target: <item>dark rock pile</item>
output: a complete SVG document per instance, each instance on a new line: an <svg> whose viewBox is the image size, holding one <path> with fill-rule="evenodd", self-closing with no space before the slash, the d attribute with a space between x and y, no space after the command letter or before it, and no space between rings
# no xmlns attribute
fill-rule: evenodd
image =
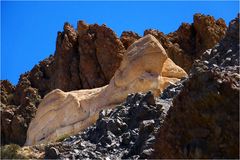
<svg viewBox="0 0 240 160"><path fill-rule="evenodd" d="M135 159L138 158L145 158L152 154L152 145L155 141L155 134L158 130L165 114L170 106L170 103L166 101L165 103L160 101L156 102L152 93L150 92L144 94L140 93L129 95L124 103L120 105L113 109L109 109L101 111L99 115L99 119L97 120L96 125L90 127L82 133L79 134L66 139L60 144L47 146L45 152L45 158L79 158L102 159L106 158L113 159L122 158L126 159L131 158ZM56 157L52 157L53 149Z"/></svg>

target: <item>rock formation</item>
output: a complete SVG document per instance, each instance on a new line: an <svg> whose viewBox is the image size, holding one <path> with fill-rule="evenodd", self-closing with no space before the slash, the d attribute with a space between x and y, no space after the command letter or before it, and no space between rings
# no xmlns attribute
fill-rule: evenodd
<svg viewBox="0 0 240 160"><path fill-rule="evenodd" d="M168 55L173 61L176 64L181 67L188 73L195 59L200 57L205 50L210 49L216 44L225 36L225 32L227 27L223 19L216 20L211 16L207 16L200 14L195 14L193 20L193 24L184 23L179 27L177 31L170 33L166 35L162 32L152 29L148 29L144 31L144 35L150 34L157 38L163 47L166 51ZM123 32L122 37L121 35L121 40L126 48L135 41L140 38L136 33L130 32Z"/></svg>
<svg viewBox="0 0 240 160"><path fill-rule="evenodd" d="M123 44L125 48L126 49L137 40L141 38L142 37L138 35L138 34L131 31L126 31L122 32L122 33L120 37L120 39Z"/></svg>
<svg viewBox="0 0 240 160"><path fill-rule="evenodd" d="M239 61L236 57L239 57L239 17L230 22L230 24L225 38L216 46L211 50L206 52L202 60L195 62L188 81L184 85L180 93L173 101L173 106L169 111L167 116L161 128L156 141L155 148L155 152L151 158L233 158L239 158L239 97L240 88Z"/></svg>
<svg viewBox="0 0 240 160"><path fill-rule="evenodd" d="M41 100L45 95L53 90L58 88L64 91L68 91L101 87L108 84L110 80L119 66L126 49L133 43L142 37L133 32L123 32L119 40L113 31L104 25L100 26L96 24L90 25L86 24L82 21L79 21L76 31L69 23L65 23L62 32L58 32L56 42L56 52L34 66L32 70L21 75L17 85L13 86L9 83L5 81L1 81L1 121L2 125L1 132L1 139L2 145L9 143L15 143L23 145L26 139L26 132L31 120L35 115L37 107ZM157 38L173 62L188 72L195 58L202 56L202 52L213 46L224 37L226 28L225 22L221 19L215 21L213 17L196 14L194 17L194 24L182 24L177 31L166 35L156 30L146 30L144 35L151 34ZM210 57L219 57L217 61L222 61L222 57L217 56L216 50L222 50L229 47L227 42L225 47L209 50L205 52L204 57L208 58L210 52ZM226 63L238 60L236 56L230 59L228 56L237 51L233 49L229 49L225 56ZM216 64L216 62L209 61L210 64ZM14 132L16 127L19 132Z"/></svg>
<svg viewBox="0 0 240 160"><path fill-rule="evenodd" d="M78 134L65 139L62 143L48 144L45 149L45 158L89 158L93 159L97 158L102 159L119 157L117 158L132 159L155 158L159 159L166 158L183 158L187 159L192 158L239 158L239 116L238 112L239 108L239 90L240 92L239 60L233 58L239 56L239 24L239 18L235 18L230 24L225 38L212 49L208 50L203 54L202 59L195 62L190 74L190 78L184 79L167 87L163 92L160 97L154 100L153 95L149 92L145 94L138 93L128 96L125 102L113 109L107 109L100 112L99 117L96 124L83 131Z"/></svg>
<svg viewBox="0 0 240 160"><path fill-rule="evenodd" d="M69 23L64 23L63 32L58 32L56 43L56 50L54 55L47 58L34 66L32 70L24 74L22 74L16 87L12 86L8 81L1 81L1 123L2 121L1 138L2 144L11 143L15 143L23 145L26 139L26 131L31 120L34 116L38 105L41 99L48 93L54 89L58 88L64 91L68 91L82 89L100 87L108 84L111 78L121 63L123 54L125 51L124 47L113 31L104 25L100 26L96 24L92 25L88 25L79 20L77 32Z"/></svg>
<svg viewBox="0 0 240 160"><path fill-rule="evenodd" d="M111 80L109 85L99 88L88 90L83 90L67 92L64 92L58 89L51 92L46 96L39 106L36 116L32 121L28 130L28 135L26 145L30 145L48 141L55 140L64 134L68 134L70 135L75 134L89 126L91 124L95 122L99 111L104 108L108 108L119 103L123 102L129 93L152 91L155 95L159 95L167 85L174 83L180 80L180 78L188 76L185 71L173 63L171 59L169 59L164 49L156 39L152 35L148 35L133 43L128 49L123 58L123 61Z"/></svg>

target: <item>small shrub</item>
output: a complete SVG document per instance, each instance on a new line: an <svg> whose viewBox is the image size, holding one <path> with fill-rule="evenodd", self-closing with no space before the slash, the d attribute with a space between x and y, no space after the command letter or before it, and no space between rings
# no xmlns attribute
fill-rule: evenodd
<svg viewBox="0 0 240 160"><path fill-rule="evenodd" d="M21 147L15 144L11 144L3 146L0 148L1 150L1 159L25 159L28 157L24 157L23 155L18 154L18 150L22 148Z"/></svg>

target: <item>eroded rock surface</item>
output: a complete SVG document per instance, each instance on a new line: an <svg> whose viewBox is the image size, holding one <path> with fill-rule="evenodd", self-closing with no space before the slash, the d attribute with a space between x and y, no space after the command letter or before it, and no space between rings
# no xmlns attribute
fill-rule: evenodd
<svg viewBox="0 0 240 160"><path fill-rule="evenodd" d="M26 131L31 120L34 116L38 105L42 98L48 93L57 88L67 91L100 87L108 84L111 78L122 60L122 56L125 51L124 47L127 48L138 39L142 37L133 32L123 32L120 41L112 30L104 25L89 25L79 20L78 26L76 30L68 23L65 24L62 32L58 32L55 53L37 64L32 70L26 73L22 74L16 87L9 90L8 86L12 86L1 81L1 114L2 112L1 121L3 125L1 132L2 136L2 144L11 143L16 143L22 145L26 139ZM155 36L165 49L169 57L179 66L188 71L196 56L201 56L201 52L207 48L212 46L225 35L226 26L223 20L214 20L213 17L198 14L194 16L194 24L182 24L177 31L166 35L156 30L146 30L144 34L151 34ZM224 58L219 57L217 61L222 61L225 57L224 65L238 60L237 56L230 59L229 55L236 53L236 47L226 51ZM211 57L215 57L216 49L207 51L206 57L211 52ZM218 51L229 47L230 43L226 42L226 46L221 49L216 46ZM19 134L13 132L14 127L19 129ZM217 63L209 60L209 64L213 64ZM18 120L13 120L13 118L18 115ZM233 37L238 38L238 34L232 35ZM207 36L202 34L204 32Z"/></svg>
<svg viewBox="0 0 240 160"><path fill-rule="evenodd" d="M182 68L187 72L189 72L195 59L200 58L205 50L210 49L224 38L227 27L223 19L215 20L212 16L200 14L195 14L193 18L193 24L183 23L181 25L177 31L166 34L160 31L153 29L148 29L144 31L144 36L150 34L157 38L163 47L166 51L168 55L174 62L176 64ZM130 46L134 42L141 37L135 33L131 32L123 32L121 36L121 40L126 48Z"/></svg>
<svg viewBox="0 0 240 160"><path fill-rule="evenodd" d="M138 35L138 34L131 31L124 31L121 35L120 39L126 49L132 44L136 41L142 37Z"/></svg>
<svg viewBox="0 0 240 160"><path fill-rule="evenodd" d="M155 146L155 152L151 158L239 158L239 116L238 112L239 108L239 93L240 89L239 60L234 59L239 56L239 38L237 38L239 34L239 16L230 23L227 35L221 42L221 43L212 49L213 55L208 50L206 54L210 53L208 60L206 55L202 61L196 61L190 75L189 80L185 83L183 88L179 95L173 100L173 106L170 110L158 134Z"/></svg>
<svg viewBox="0 0 240 160"><path fill-rule="evenodd" d="M96 24L92 25L88 25L81 21L79 21L78 28L76 31L69 23L64 23L63 32L58 32L56 43L56 49L55 53L39 63L40 64L35 65L32 70L26 73L22 74L16 87L12 86L8 81L1 81L1 111L2 115L1 118L2 126L1 135L2 144L13 143L23 145L26 140L26 132L31 120L35 115L38 104L45 95L54 89L59 89L66 91L76 90L90 88L100 87L108 84L110 80L119 66L124 52L125 52L124 46L113 31L104 25L100 26Z"/></svg>
<svg viewBox="0 0 240 160"><path fill-rule="evenodd" d="M216 20L211 16L207 16L200 14L195 14L193 20L193 24L184 23L179 27L177 31L167 34L169 35L164 35L163 33L156 30L146 30L143 35L150 34L155 36L161 43L165 49L170 58L178 65L184 69L185 69L188 73L195 59L199 58L205 50L210 49L224 38L227 27L223 19Z"/></svg>
<svg viewBox="0 0 240 160"><path fill-rule="evenodd" d="M193 158L234 158L239 159L239 94L240 88L239 61L233 57L239 56L239 38L235 35L239 35L239 18L237 18L230 23L226 37L217 45L213 49L215 54L210 54L208 49L201 60L196 60L191 71L190 78L184 79L168 86L158 98L154 99L151 93L144 94L138 93L128 96L125 102L113 109L106 109L100 112L99 118L95 125L76 135L68 138L60 143L48 145L45 150L47 156L54 150L55 158L81 158L117 159L122 158L126 159L153 158L157 159L170 158L182 158L186 159ZM228 58L233 58L230 62ZM229 52L230 48L233 51Z"/></svg>
<svg viewBox="0 0 240 160"><path fill-rule="evenodd" d="M169 107L164 104L165 103L157 102L155 103L154 95L150 92L144 94L140 93L129 95L124 103L120 105L113 109L105 109L99 113L99 117L95 125L88 128L83 132L65 139L63 142L56 144L51 144L46 146L45 151L45 158L59 158L61 159L68 158L75 159L73 158L82 159L86 158L95 159L104 159L108 158L113 159L121 158L128 159L145 158L153 152L151 147L155 140L155 134L159 128L161 123L164 116L163 110L166 112ZM55 150L57 154L51 154L50 148Z"/></svg>
<svg viewBox="0 0 240 160"><path fill-rule="evenodd" d="M103 87L90 90L83 90L68 92L64 92L60 90L55 90L47 95L39 106L36 116L33 121L32 121L28 130L28 135L26 145L30 145L46 141L55 140L59 137L65 134L75 134L84 129L91 124L95 122L99 111L104 108L107 108L119 103L123 102L129 93L152 91L155 95L159 95L165 87L180 80L180 78L187 76L185 71L173 63L171 59L169 59L164 49L156 39L152 35L147 35L137 41L129 47L118 70L116 72L111 80L109 85Z"/></svg>

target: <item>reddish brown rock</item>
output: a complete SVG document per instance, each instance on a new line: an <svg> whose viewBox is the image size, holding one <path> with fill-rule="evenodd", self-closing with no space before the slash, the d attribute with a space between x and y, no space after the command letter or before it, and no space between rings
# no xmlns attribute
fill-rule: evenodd
<svg viewBox="0 0 240 160"><path fill-rule="evenodd" d="M235 60L239 55L239 38L235 35L239 35L239 17L230 22L230 24L225 38L212 49L213 53L210 52L209 57L205 57L202 61L198 60L194 63L189 80L184 83L184 86L179 95L174 98L173 105L168 112L168 114L159 131L156 142L154 147L155 151L151 158L180 158L184 159L199 158L217 159L221 158L230 159L239 159L239 95L240 89L239 60Z"/></svg>
<svg viewBox="0 0 240 160"><path fill-rule="evenodd" d="M120 37L120 39L123 44L125 48L126 49L137 40L141 38L142 37L137 34L137 33L130 31L126 31L122 32L122 33Z"/></svg>
<svg viewBox="0 0 240 160"><path fill-rule="evenodd" d="M58 32L56 43L56 49L55 53L35 66L31 71L21 75L16 89L11 85L5 81L1 82L1 112L8 115L15 115L13 116L2 116L1 121L7 124L1 130L3 143L14 143L23 144L25 138L28 125L35 113L36 108L40 100L48 93L54 89L58 88L64 91L76 90L99 87L107 84L120 64L121 60L126 48L132 44L136 40L141 37L133 32L124 32L121 37L122 43L117 37L115 33L104 25L100 26L96 24L92 25L85 24L83 21L79 21L78 26L76 31L68 22L64 24L63 32ZM183 24L177 31L167 35L155 30L147 30L144 34L152 34L159 40L169 56L177 65L188 71L196 57L201 56L201 52L208 48L215 45L224 35L226 26L223 20L219 20L215 21L212 16L194 15L194 24ZM15 133L11 128L19 128L19 134ZM19 118L13 119L14 116Z"/></svg>
<svg viewBox="0 0 240 160"><path fill-rule="evenodd" d="M227 28L225 23L223 19L216 20L211 16L207 16L200 14L194 14L194 21L192 24L184 23L179 27L177 31L167 34L169 35L164 35L163 33L156 30L146 30L143 35L150 34L155 36L161 43L166 50L170 58L178 65L184 69L185 69L188 73L195 59L200 57L204 51L213 47L224 37Z"/></svg>
<svg viewBox="0 0 240 160"><path fill-rule="evenodd" d="M160 42L166 50L166 51L168 55L176 64L180 66L186 71L188 71L191 66L192 62L192 60L191 56L187 55L180 47L178 43L172 43L168 37L161 32L157 30L148 29L150 30L144 30L144 35L150 34L156 37Z"/></svg>
<svg viewBox="0 0 240 160"><path fill-rule="evenodd" d="M155 145L155 151L153 158L202 158L239 158L239 116L238 112L239 108L239 94L240 88L239 83L239 74L233 73L240 69L236 67L235 71L227 70L200 70L190 78L190 80L185 84L183 89L173 102L173 107L169 110L168 115L159 133L157 142Z"/></svg>
<svg viewBox="0 0 240 160"><path fill-rule="evenodd" d="M95 24L91 25L84 24L81 20L78 25L78 32L68 23L64 23L63 32L58 32L56 43L56 50L54 55L52 55L33 67L31 71L22 74L16 87L12 86L8 81L1 81L1 121L3 125L1 129L1 135L2 144L11 143L15 143L23 145L26 139L26 131L31 120L35 115L36 109L41 99L49 92L57 88L66 91L76 90L90 88L100 87L109 83L109 81L119 66L122 59L122 56L125 51L124 47L113 31L104 25L100 26Z"/></svg>
<svg viewBox="0 0 240 160"><path fill-rule="evenodd" d="M1 90L0 94L1 92L1 98L0 96L1 100L1 103L6 104L11 104L13 100L13 93L15 90L15 88L9 81L5 80L1 80L0 83Z"/></svg>
<svg viewBox="0 0 240 160"><path fill-rule="evenodd" d="M196 47L196 56L198 56L202 54L206 49L208 49L212 48L216 44L224 37L227 27L224 20L222 19L215 20L213 16L206 16L199 14L195 14L194 17L193 27L194 27L196 35L195 39Z"/></svg>
<svg viewBox="0 0 240 160"><path fill-rule="evenodd" d="M80 75L82 82L83 88L93 88L102 86L108 84L110 80L119 66L123 55L125 51L124 47L121 42L117 37L115 33L104 25L100 26L96 24L87 26L80 22L78 24L79 39L78 40L78 49L80 57L80 61L79 65Z"/></svg>
<svg viewBox="0 0 240 160"><path fill-rule="evenodd" d="M40 97L36 89L29 86L29 82L26 78L22 77L21 78L20 83L17 85L15 90L9 95L8 94L8 99L7 103L3 104L2 100L1 103L1 125L2 123L1 132L1 140L2 144L11 143L16 143L22 145L25 143L26 136L26 132L29 124L31 120L34 116L36 111L36 107L40 102ZM5 92L7 90L1 90L1 92ZM8 83L3 83L0 85L4 85Z"/></svg>

